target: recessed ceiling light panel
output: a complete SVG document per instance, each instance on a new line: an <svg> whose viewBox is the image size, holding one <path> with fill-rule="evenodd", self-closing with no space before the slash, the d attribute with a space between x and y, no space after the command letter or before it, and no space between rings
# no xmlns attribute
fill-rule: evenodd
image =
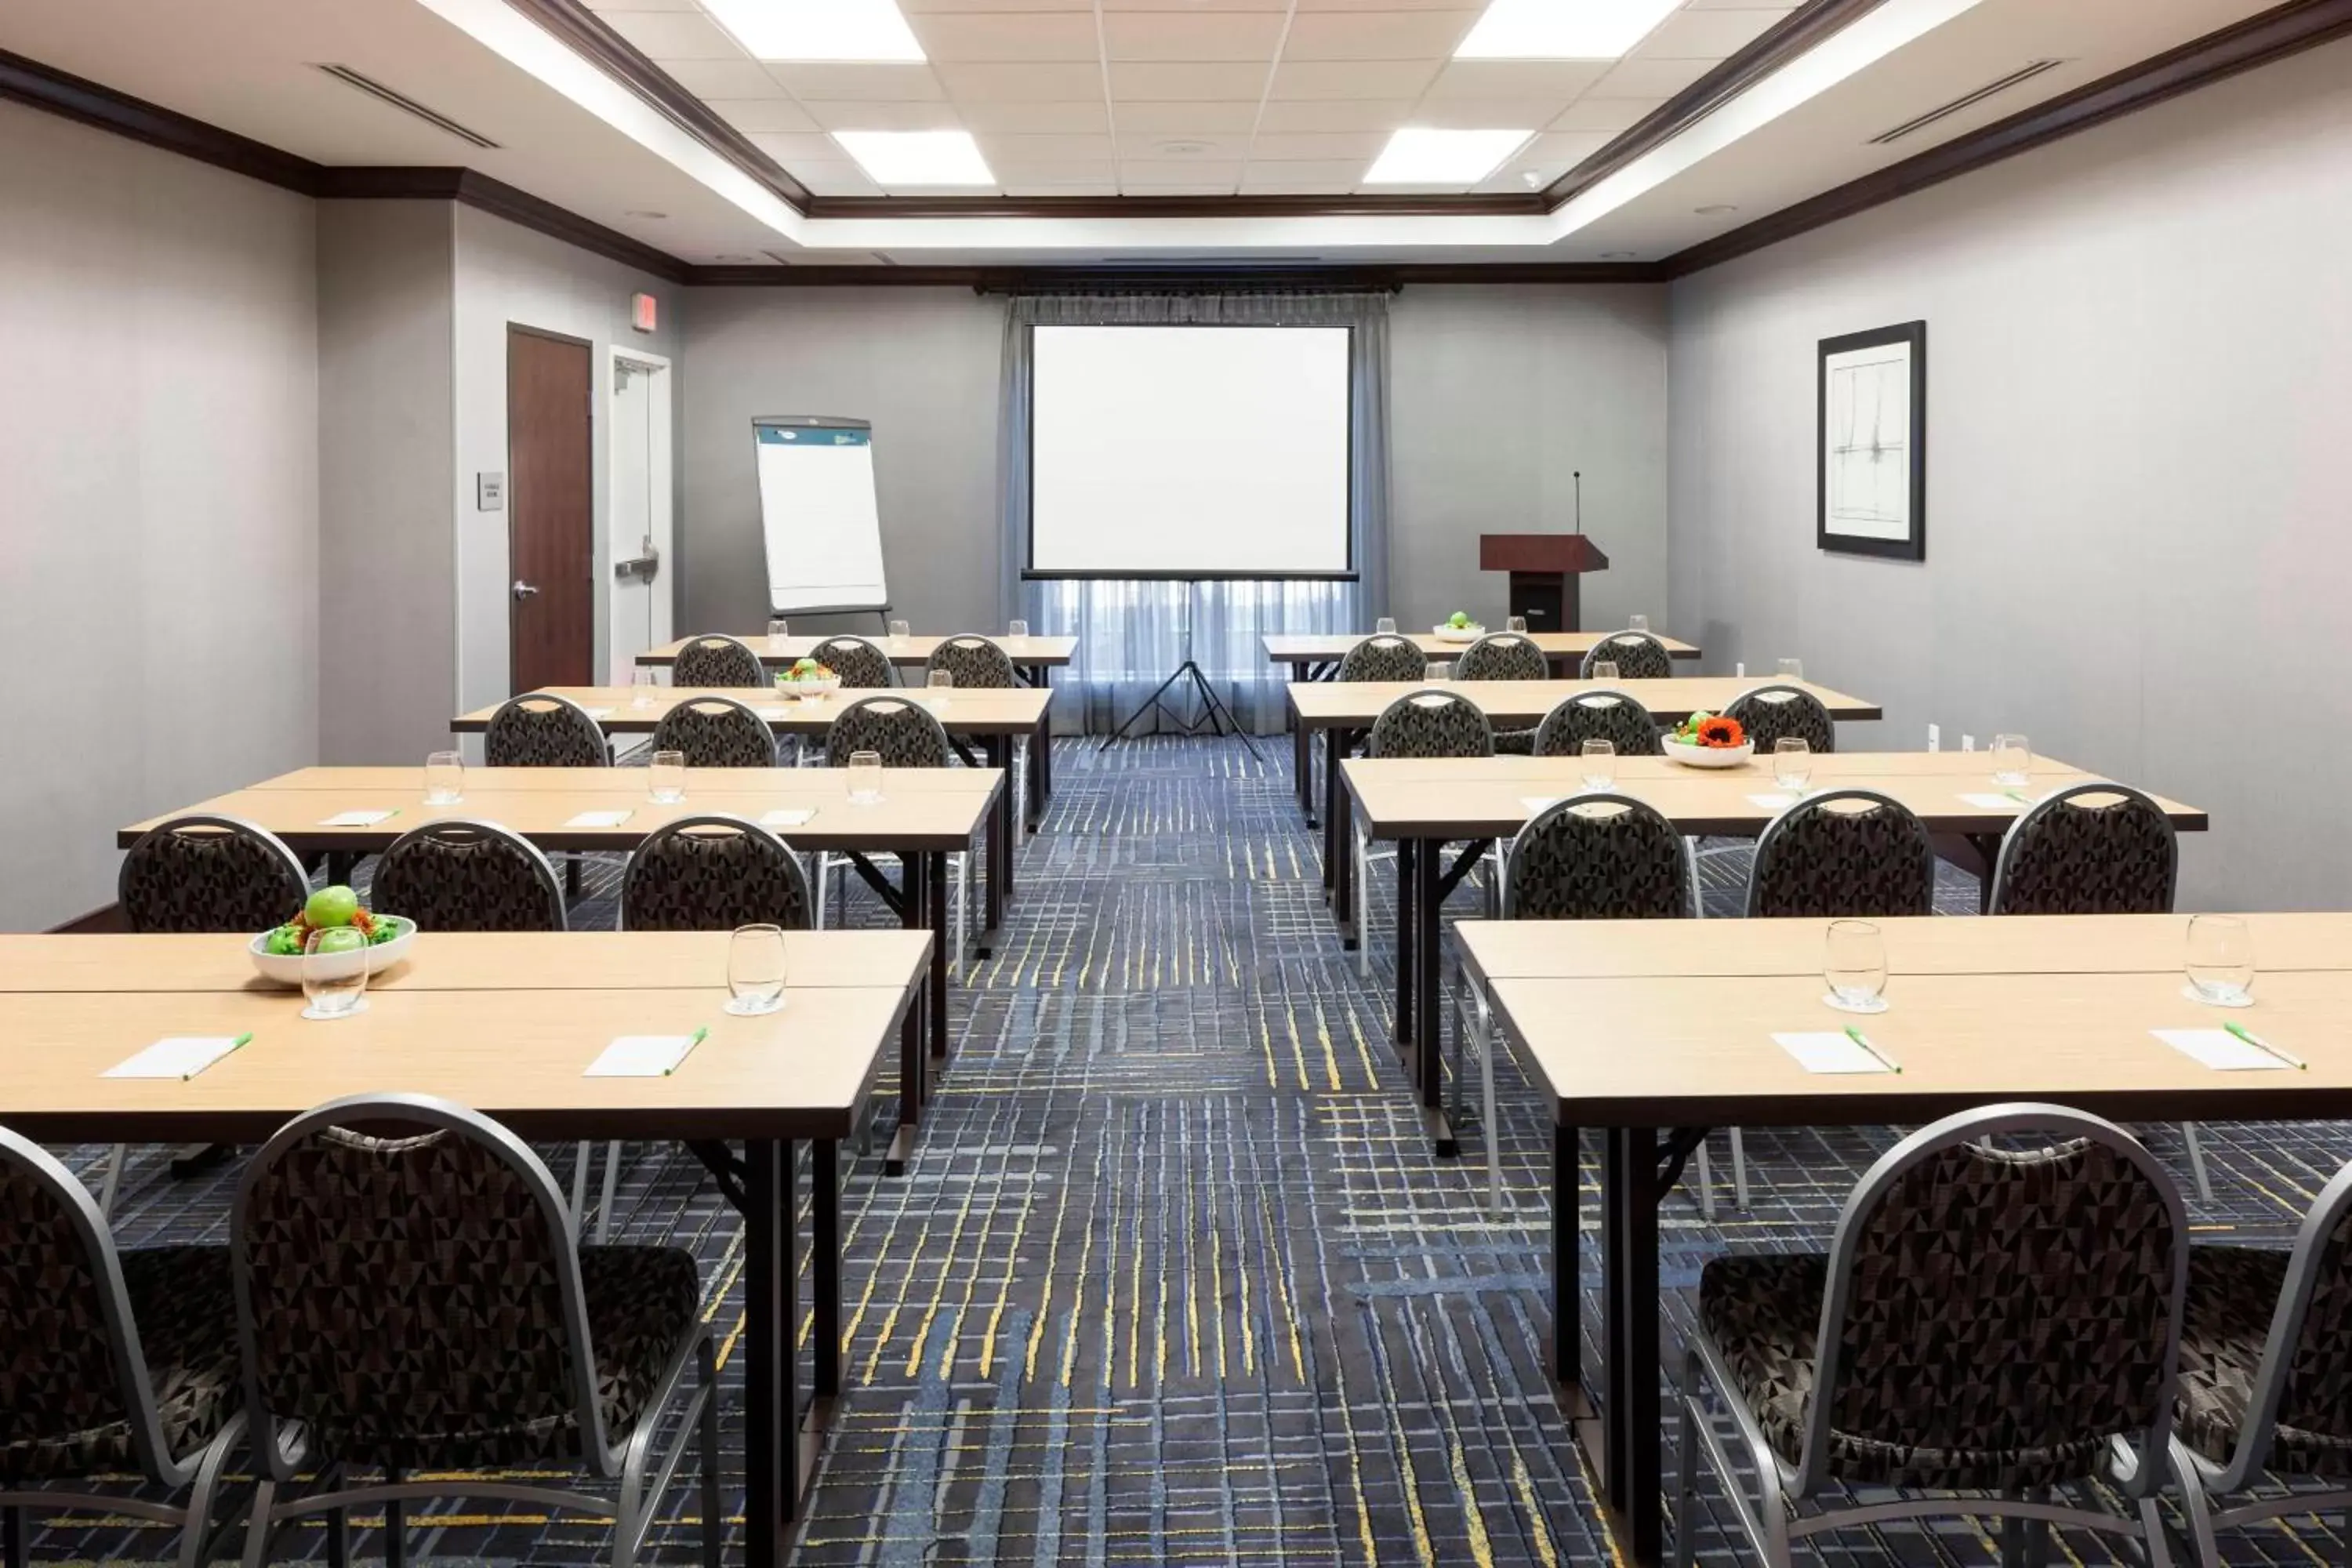
<svg viewBox="0 0 2352 1568"><path fill-rule="evenodd" d="M878 131L841 131L833 135L870 178L885 188L912 186L993 186L996 182L971 134L964 131L887 132Z"/></svg>
<svg viewBox="0 0 2352 1568"><path fill-rule="evenodd" d="M1533 132L1528 130L1467 130L1406 127L1395 132L1365 177L1365 184L1474 184L1488 176L1527 142Z"/></svg>
<svg viewBox="0 0 2352 1568"><path fill-rule="evenodd" d="M1615 59L1633 48L1680 4L1680 0L1494 0L1454 52L1455 58L1545 58Z"/></svg>
<svg viewBox="0 0 2352 1568"><path fill-rule="evenodd" d="M926 56L893 0L701 0L708 12L752 58L768 61L858 62L921 62Z"/></svg>

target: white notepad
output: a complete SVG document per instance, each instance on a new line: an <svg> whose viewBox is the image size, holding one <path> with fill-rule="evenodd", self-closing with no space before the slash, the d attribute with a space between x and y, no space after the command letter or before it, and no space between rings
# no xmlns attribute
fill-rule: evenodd
<svg viewBox="0 0 2352 1568"><path fill-rule="evenodd" d="M250 1040L250 1034L233 1037L169 1037L158 1040L132 1057L106 1070L101 1076L113 1079L189 1079Z"/></svg>
<svg viewBox="0 0 2352 1568"><path fill-rule="evenodd" d="M663 1036L645 1035L617 1037L585 1070L584 1076L640 1077L659 1077L672 1074L706 1035L703 1029L688 1035Z"/></svg>
<svg viewBox="0 0 2352 1568"><path fill-rule="evenodd" d="M1843 1032L1776 1032L1771 1037L1810 1074L1887 1073L1890 1068Z"/></svg>
<svg viewBox="0 0 2352 1568"><path fill-rule="evenodd" d="M629 809L583 811L569 818L564 825L569 827L590 828L608 828L619 826L634 814Z"/></svg>
<svg viewBox="0 0 2352 1568"><path fill-rule="evenodd" d="M787 717L789 710L783 706L774 705L762 705L754 709L757 715L763 720L775 721Z"/></svg>
<svg viewBox="0 0 2352 1568"><path fill-rule="evenodd" d="M2212 1069L2228 1071L2249 1070L2290 1070L2291 1064L2273 1053L2221 1029L2158 1029L2151 1031L2159 1040Z"/></svg>
<svg viewBox="0 0 2352 1568"><path fill-rule="evenodd" d="M367 809L345 811L321 820L320 826L334 827L362 827L373 826L397 815L397 808L390 809Z"/></svg>
<svg viewBox="0 0 2352 1568"><path fill-rule="evenodd" d="M1531 816L1546 810L1565 797L1556 796L1523 796L1520 803Z"/></svg>
<svg viewBox="0 0 2352 1568"><path fill-rule="evenodd" d="M2022 810L2028 803L2005 795L1994 793L1964 793L1958 796L1965 803L1979 809L1998 810Z"/></svg>
<svg viewBox="0 0 2352 1568"><path fill-rule="evenodd" d="M583 710L590 717L601 721L611 717L614 710L609 707L588 707Z"/></svg>
<svg viewBox="0 0 2352 1568"><path fill-rule="evenodd" d="M761 825L772 827L796 826L809 822L817 814L814 808L781 808L765 812L760 819Z"/></svg>
<svg viewBox="0 0 2352 1568"><path fill-rule="evenodd" d="M1784 793L1759 793L1748 795L1748 802L1763 809L1777 811L1797 803L1799 796Z"/></svg>

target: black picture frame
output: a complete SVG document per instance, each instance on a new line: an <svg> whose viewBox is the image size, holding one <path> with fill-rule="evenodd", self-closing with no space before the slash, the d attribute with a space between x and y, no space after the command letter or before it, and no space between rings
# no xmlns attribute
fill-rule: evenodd
<svg viewBox="0 0 2352 1568"><path fill-rule="evenodd" d="M1927 322L1915 321L1896 325L1819 340L1817 361L1817 546L1821 551L1917 562L1925 561L1927 514ZM1833 530L1830 512L1831 417L1831 370L1832 359L1857 351L1882 348L1905 344L1908 350L1907 531L1900 538L1885 538Z"/></svg>

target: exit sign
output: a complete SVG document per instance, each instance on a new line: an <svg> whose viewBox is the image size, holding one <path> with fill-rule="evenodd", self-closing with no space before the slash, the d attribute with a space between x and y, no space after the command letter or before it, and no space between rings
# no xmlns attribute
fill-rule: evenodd
<svg viewBox="0 0 2352 1568"><path fill-rule="evenodd" d="M640 292L633 295L631 308L631 323L635 331L650 333L657 330L657 300L654 295Z"/></svg>

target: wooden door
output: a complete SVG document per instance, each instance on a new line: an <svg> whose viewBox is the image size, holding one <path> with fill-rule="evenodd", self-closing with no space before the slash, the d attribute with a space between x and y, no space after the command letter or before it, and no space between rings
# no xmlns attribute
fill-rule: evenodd
<svg viewBox="0 0 2352 1568"><path fill-rule="evenodd" d="M508 342L510 690L518 693L546 686L593 684L592 378L590 343L509 325Z"/></svg>

